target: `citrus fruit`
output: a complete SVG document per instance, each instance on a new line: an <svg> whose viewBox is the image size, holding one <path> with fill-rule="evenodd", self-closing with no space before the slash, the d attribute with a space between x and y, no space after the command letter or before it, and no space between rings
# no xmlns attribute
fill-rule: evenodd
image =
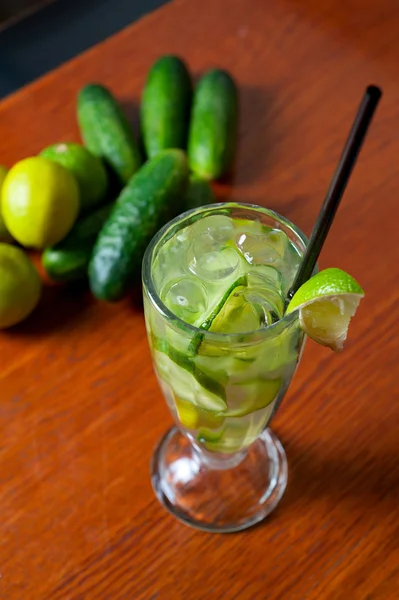
<svg viewBox="0 0 399 600"><path fill-rule="evenodd" d="M2 216L1 209L1 205L0 208L0 242L10 242L12 241L12 237L8 231L5 225L4 220ZM3 182L7 173L7 168L1 165L0 166L0 194Z"/></svg>
<svg viewBox="0 0 399 600"><path fill-rule="evenodd" d="M363 290L353 277L338 268L328 268L318 273L302 285L294 295L287 308L287 314L299 309L300 326L306 334L318 343L329 347L336 351L342 350L351 318L353 317L364 294Z"/></svg>
<svg viewBox="0 0 399 600"><path fill-rule="evenodd" d="M60 143L48 147L43 150L40 155L61 165L70 171L75 177L79 187L81 208L83 210L89 209L97 205L104 200L107 192L108 184L108 177L106 169L101 159L91 154L89 150L83 146L75 143Z"/></svg>
<svg viewBox="0 0 399 600"><path fill-rule="evenodd" d="M64 238L73 225L79 210L79 189L75 178L68 170L54 162L42 157L30 157L19 162L10 169L4 181L1 193L1 207L5 225L13 237L24 246L39 249L54 245Z"/></svg>
<svg viewBox="0 0 399 600"><path fill-rule="evenodd" d="M41 281L38 273L29 258L22 249L8 244L0 243L0 329L6 328L18 323L27 317L33 310L36 306L40 298L41 292Z"/></svg>

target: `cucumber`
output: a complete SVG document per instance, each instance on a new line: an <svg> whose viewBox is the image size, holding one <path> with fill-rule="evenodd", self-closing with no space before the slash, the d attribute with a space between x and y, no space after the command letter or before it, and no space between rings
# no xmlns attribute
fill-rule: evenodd
<svg viewBox="0 0 399 600"><path fill-rule="evenodd" d="M189 183L185 200L185 205L184 210L194 209L209 204L215 203L216 199L212 189L208 181L192 173L189 180Z"/></svg>
<svg viewBox="0 0 399 600"><path fill-rule="evenodd" d="M171 217L179 214L183 202L188 180L188 168L185 154L179 149L163 151L148 161L131 180L121 193L111 214L101 231L95 245L89 267L89 279L91 289L95 297L109 301L119 300L140 272L142 258L147 245L159 228Z"/></svg>
<svg viewBox="0 0 399 600"><path fill-rule="evenodd" d="M192 374L187 370L181 367L166 355L155 351L154 356L154 363L160 377L170 385L176 395L184 400L192 403L202 409L218 413L227 409L225 400L204 387L198 380L196 376Z"/></svg>
<svg viewBox="0 0 399 600"><path fill-rule="evenodd" d="M108 187L108 173L101 159L94 155L86 148L80 144L72 143L60 143L48 147L41 151L40 155L44 157L60 164L71 172L75 177L79 186L81 210L85 211L94 207L99 204L105 199Z"/></svg>
<svg viewBox="0 0 399 600"><path fill-rule="evenodd" d="M51 248L45 250L42 256L42 263L45 270L52 280L65 282L80 279L87 277L87 271L93 247L98 234L111 212L114 202L98 209L92 213L79 219L65 239L57 245Z"/></svg>
<svg viewBox="0 0 399 600"><path fill-rule="evenodd" d="M154 361L162 376L166 374L162 371L162 367L165 363L165 361L174 363L176 367L191 375L201 387L204 394L208 392L212 395L218 398L211 403L208 396L207 406L209 410L219 411L227 408L225 389L220 383L206 374L196 366L195 362L188 358L185 354L174 348L164 339L153 338L153 349L158 358ZM174 390L174 376L170 381L166 376L166 380ZM193 389L193 385L191 382L186 393L190 393ZM185 392L183 391L180 397L185 399Z"/></svg>
<svg viewBox="0 0 399 600"><path fill-rule="evenodd" d="M164 56L155 62L148 74L145 86L143 90L140 115L141 119L141 128L144 147L148 157L152 157L162 150L170 148L186 148L192 89L190 76L186 66L182 60L174 56Z"/></svg>
<svg viewBox="0 0 399 600"><path fill-rule="evenodd" d="M215 179L220 177L230 168L235 154L237 137L238 113L238 94L236 86L232 78L227 72L220 70L212 70L205 74L198 83L194 96L188 143L188 159L191 170L197 174L207 179Z"/></svg>
<svg viewBox="0 0 399 600"><path fill-rule="evenodd" d="M198 329L203 330L196 333L189 344L188 352L189 356L194 357L198 354L199 349L202 343L204 336L203 331L208 331L221 312L231 294L236 291L236 288L242 287L247 285L247 276L243 275L233 282L214 309L203 322L199 325Z"/></svg>
<svg viewBox="0 0 399 600"><path fill-rule="evenodd" d="M245 399L238 407L228 410L226 415L230 417L240 417L248 415L256 411L263 409L272 404L276 398L282 386L282 381L281 377L276 379L255 379L252 381L241 382L233 384L233 386L242 390L242 398Z"/></svg>
<svg viewBox="0 0 399 600"><path fill-rule="evenodd" d="M254 427L252 423L239 420L236 421L231 419L224 424L221 430L215 432L207 428L202 428L198 431L197 440L208 450L214 452L219 452L225 454L234 453L239 451L246 447L259 436L260 432L258 427ZM256 437L254 434L254 429L256 432Z"/></svg>
<svg viewBox="0 0 399 600"><path fill-rule="evenodd" d="M134 173L138 170L142 162L140 152L131 127L121 107L110 91L100 84L89 84L79 92L77 104L77 115L83 141L92 154L104 160L116 174L122 185L126 184Z"/></svg>

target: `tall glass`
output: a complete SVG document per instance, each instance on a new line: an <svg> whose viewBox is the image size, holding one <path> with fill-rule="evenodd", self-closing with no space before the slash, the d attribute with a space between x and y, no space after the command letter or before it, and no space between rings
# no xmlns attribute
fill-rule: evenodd
<svg viewBox="0 0 399 600"><path fill-rule="evenodd" d="M146 325L156 375L175 423L158 444L152 460L152 483L157 497L168 510L185 523L208 531L227 532L242 530L262 520L274 509L281 498L287 483L287 466L285 453L277 437L268 427L286 392L299 361L304 338L295 312L264 328L242 333L221 333L200 329L178 318L161 300L161 288L173 264L185 260L190 251L185 235L185 229L200 219L213 215L227 216L239 222L256 221L263 226L283 230L300 257L306 248L307 238L291 222L272 211L257 206L235 203L222 203L208 206L184 213L166 225L152 240L145 254L143 264L143 290ZM168 242L177 235L181 246L174 246L175 257L166 252L162 267L159 254Z"/></svg>

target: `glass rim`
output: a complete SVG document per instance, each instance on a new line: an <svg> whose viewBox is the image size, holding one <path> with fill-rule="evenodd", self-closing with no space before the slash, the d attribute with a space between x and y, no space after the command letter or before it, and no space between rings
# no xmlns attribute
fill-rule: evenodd
<svg viewBox="0 0 399 600"><path fill-rule="evenodd" d="M161 299L155 287L151 272L152 259L154 251L166 232L181 222L187 221L197 213L214 211L222 209L232 209L237 208L257 212L273 218L288 227L306 247L308 243L308 238L295 224L275 211L258 205L240 202L221 202L206 205L201 207L188 210L166 223L152 238L145 251L142 263L142 282L151 302L159 313L170 322L174 324L180 329L190 332L194 335L200 333L205 335L208 341L212 340L218 342L229 340L233 341L237 338L248 337L258 334L262 338L283 324L287 327L298 318L298 311L296 310L268 326L260 329L237 333L224 333L208 331L186 322L172 312Z"/></svg>

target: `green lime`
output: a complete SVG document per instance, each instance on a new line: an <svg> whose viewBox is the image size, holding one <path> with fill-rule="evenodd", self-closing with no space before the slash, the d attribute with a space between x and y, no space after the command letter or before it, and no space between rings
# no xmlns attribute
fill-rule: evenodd
<svg viewBox="0 0 399 600"><path fill-rule="evenodd" d="M13 237L24 246L41 249L55 244L65 237L75 222L79 209L79 189L75 178L68 170L54 162L42 157L31 157L18 162L8 173L3 184L1 196L1 207L4 220L7 228Z"/></svg>
<svg viewBox="0 0 399 600"><path fill-rule="evenodd" d="M43 150L40 155L61 165L70 171L75 177L79 187L81 208L83 211L92 208L100 203L105 199L108 187L108 175L105 167L101 159L93 155L88 149L81 145L74 143L60 143L48 147Z"/></svg>
<svg viewBox="0 0 399 600"><path fill-rule="evenodd" d="M5 225L1 210L0 209L0 242L11 242L13 239L9 232L8 231ZM8 170L7 168L1 165L0 166L0 195L1 193L1 189ZM0 208L1 209L1 205Z"/></svg>
<svg viewBox="0 0 399 600"><path fill-rule="evenodd" d="M33 310L36 306L40 298L41 292L41 281L39 275L31 261L22 249L8 244L0 243L0 329L6 328L18 323L27 317Z"/></svg>
<svg viewBox="0 0 399 600"><path fill-rule="evenodd" d="M329 268L320 272L303 284L295 294L287 308L287 314L299 309L300 325L304 332L319 344L327 346L336 351L342 350L351 318L353 317L364 294L363 290L353 277L338 268Z"/></svg>

